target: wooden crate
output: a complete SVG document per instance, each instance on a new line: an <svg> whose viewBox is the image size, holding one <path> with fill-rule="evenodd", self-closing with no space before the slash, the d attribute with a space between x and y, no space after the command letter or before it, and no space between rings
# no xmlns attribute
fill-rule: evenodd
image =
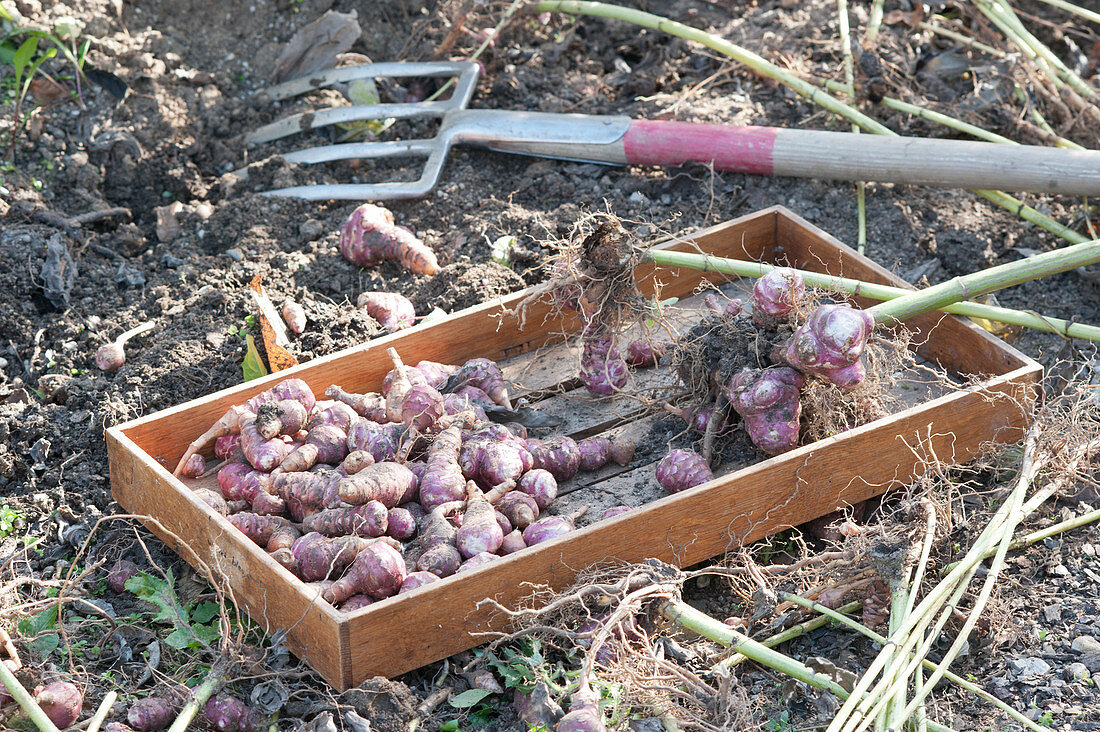
<svg viewBox="0 0 1100 732"><path fill-rule="evenodd" d="M930 313L908 321L919 355L953 374L982 375L971 388L953 391L877 421L721 476L688 492L664 497L611 520L599 521L572 534L501 559L482 568L346 614L331 607L194 496L191 489L169 472L189 443L228 409L289 376L303 377L318 394L335 382L350 391L375 391L390 366L385 347L394 345L408 364L426 359L456 364L478 355L510 363L505 373L520 376L534 389L552 386L576 366L561 351L540 350L577 326L539 305L528 312L524 330L507 312L525 296L523 292L456 313L443 322L418 326L107 430L113 496L127 511L153 518L145 524L188 562L232 591L233 599L267 630L288 629L288 646L340 690L375 675L394 676L481 643L472 633L498 628L500 620L476 603L487 596L512 606L530 593L529 582L564 587L581 567L612 558L634 563L650 556L685 566L909 482L922 468L922 456L932 449L940 459L966 460L986 441L1015 442L1026 424L1041 366L963 319ZM770 261L882 283L903 284L896 277L782 207L773 207L708 229L670 247L682 250L697 248L721 256ZM690 296L705 278L698 272L643 266L636 271L643 293L660 284L662 297ZM590 434L610 425L595 418L571 425L573 434Z"/></svg>

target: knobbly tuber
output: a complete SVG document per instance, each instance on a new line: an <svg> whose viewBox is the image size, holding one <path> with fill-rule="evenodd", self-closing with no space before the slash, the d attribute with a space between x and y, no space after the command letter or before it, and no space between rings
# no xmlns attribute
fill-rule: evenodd
<svg viewBox="0 0 1100 732"><path fill-rule="evenodd" d="M192 456L184 465L181 471L181 476L191 478L199 478L205 471L206 466L205 461L201 455L197 454Z"/></svg>
<svg viewBox="0 0 1100 732"><path fill-rule="evenodd" d="M121 594L126 591L125 583L132 577L137 576L140 572L136 564L130 560L120 559L111 568L108 573L107 582L110 589L116 593Z"/></svg>
<svg viewBox="0 0 1100 732"><path fill-rule="evenodd" d="M364 450L355 450L348 453L340 465L346 475L352 475L375 463L373 456L368 452Z"/></svg>
<svg viewBox="0 0 1100 732"><path fill-rule="evenodd" d="M95 361L98 368L104 372L111 373L118 370L126 361L125 345L130 339L150 330L156 325L153 321L148 321L122 334L115 340L100 347L95 354Z"/></svg>
<svg viewBox="0 0 1100 732"><path fill-rule="evenodd" d="M435 362L427 360L422 360L413 367L424 376L427 384L432 387L438 389L458 370L457 366Z"/></svg>
<svg viewBox="0 0 1100 732"><path fill-rule="evenodd" d="M294 399L283 399L278 401L268 402L260 406L256 413L255 424L257 431L264 439L271 439L283 434L294 435L304 427L309 416L308 410L302 402Z"/></svg>
<svg viewBox="0 0 1100 732"><path fill-rule="evenodd" d="M279 470L289 472L300 472L308 470L316 464L340 464L347 455L347 435L344 430L333 424L321 424L309 430L305 443L291 451L279 464Z"/></svg>
<svg viewBox="0 0 1100 732"><path fill-rule="evenodd" d="M428 584L438 581L440 577L430 572L417 570L408 574L403 581L399 590L398 594L403 594Z"/></svg>
<svg viewBox="0 0 1100 732"><path fill-rule="evenodd" d="M308 582L325 579L340 573L352 562L357 554L371 544L371 540L355 536L347 536L335 538L327 538L316 532L312 532L304 535L295 542L291 549L299 577Z"/></svg>
<svg viewBox="0 0 1100 732"><path fill-rule="evenodd" d="M803 376L790 367L778 366L760 370L746 368L732 378L726 390L732 407L744 418L745 428L755 446L770 455L776 455L796 447L799 439L799 421L801 413L800 392L804 382Z"/></svg>
<svg viewBox="0 0 1100 732"><path fill-rule="evenodd" d="M351 612L368 606L374 603L375 599L365 594L358 594L350 597L340 605L340 609L344 612Z"/></svg>
<svg viewBox="0 0 1100 732"><path fill-rule="evenodd" d="M444 414L444 396L434 388L426 384L410 386L402 401L400 421L419 431L424 431L431 427Z"/></svg>
<svg viewBox="0 0 1100 732"><path fill-rule="evenodd" d="M532 546L566 534L575 529L575 521L587 511L587 505L572 514L566 515L545 516L536 521L523 530L523 539L527 546Z"/></svg>
<svg viewBox="0 0 1100 732"><path fill-rule="evenodd" d="M752 294L754 316L758 314L770 318L779 318L785 316L793 310L798 302L805 298L805 285L803 279L796 270L785 267L778 267L771 270L755 281Z"/></svg>
<svg viewBox="0 0 1100 732"><path fill-rule="evenodd" d="M579 469L581 458L580 451L576 441L567 436L562 436L543 441L528 438L526 444L535 461L536 468L546 470L552 474L556 481L561 482L568 480L575 476Z"/></svg>
<svg viewBox="0 0 1100 732"><path fill-rule="evenodd" d="M356 208L344 224L339 242L340 251L348 261L363 267L375 266L385 260L396 260L409 271L415 274L434 275L440 270L435 254L409 230L396 225L392 213L383 207L367 203Z"/></svg>
<svg viewBox="0 0 1100 732"><path fill-rule="evenodd" d="M203 710L206 722L219 732L253 732L260 727L260 721L255 713L245 703L234 697L224 693L220 693L208 701Z"/></svg>
<svg viewBox="0 0 1100 732"><path fill-rule="evenodd" d="M448 381L449 384L453 382L456 389L468 385L480 389L489 396L493 403L511 410L512 406L507 385L499 366L489 359L483 358L476 358L468 361L460 367Z"/></svg>
<svg viewBox="0 0 1100 732"><path fill-rule="evenodd" d="M520 490L506 492L495 504L496 509L509 519L514 528L524 529L538 518L540 510L539 505L531 495Z"/></svg>
<svg viewBox="0 0 1100 732"><path fill-rule="evenodd" d="M627 364L638 367L647 367L656 366L672 345L670 342L661 340L657 341L647 340L633 340L628 344L625 359Z"/></svg>
<svg viewBox="0 0 1100 732"><path fill-rule="evenodd" d="M843 305L822 305L812 312L805 323L796 330L782 351L783 357L792 367L805 374L812 374L829 381L842 388L852 388L864 380L866 373L860 357L867 340L874 326L873 317L866 311Z"/></svg>
<svg viewBox="0 0 1100 732"><path fill-rule="evenodd" d="M388 332L395 332L413 326L415 322L415 309L411 301L402 295L390 292L365 292L358 295L357 306L366 310L367 314L376 321Z"/></svg>
<svg viewBox="0 0 1100 732"><path fill-rule="evenodd" d="M176 706L169 698L158 696L149 696L134 702L127 711L127 722L135 732L158 732L168 727L175 718L177 711Z"/></svg>
<svg viewBox="0 0 1100 732"><path fill-rule="evenodd" d="M517 490L529 494L534 500L540 510L546 510L558 496L558 485L554 475L545 469L537 468L523 475L517 484Z"/></svg>
<svg viewBox="0 0 1100 732"><path fill-rule="evenodd" d="M673 493L683 491L712 479L713 475L709 467L703 457L694 451L682 449L676 449L669 452L658 464L656 470L656 477L659 484L666 490Z"/></svg>
<svg viewBox="0 0 1100 732"><path fill-rule="evenodd" d="M75 685L67 681L56 681L35 689L34 698L45 715L59 728L66 729L74 724L79 717L82 709L83 699L83 694Z"/></svg>
<svg viewBox="0 0 1100 732"><path fill-rule="evenodd" d="M597 336L584 338L582 352L580 379L590 393L596 396L609 396L621 390L626 386L629 377L629 372L626 363L615 346L611 335L602 334Z"/></svg>
<svg viewBox="0 0 1100 732"><path fill-rule="evenodd" d="M386 401L383 395L376 393L355 394L346 392L340 386L332 385L325 392L326 396L350 406L356 413L374 422L382 422L387 421Z"/></svg>
<svg viewBox="0 0 1100 732"><path fill-rule="evenodd" d="M441 577L445 577L455 573L461 563L462 558L455 544L456 529L448 519L447 514L461 509L465 504L461 500L437 505L428 515L420 529L417 547L422 551L416 562L416 570L427 571Z"/></svg>
<svg viewBox="0 0 1100 732"><path fill-rule="evenodd" d="M228 506L226 501L220 493L211 489L203 488L199 488L194 491L195 496L212 508L216 512L222 515L228 515Z"/></svg>
<svg viewBox="0 0 1100 732"><path fill-rule="evenodd" d="M441 504L464 499L466 492L466 481L458 462L458 456L461 444L461 432L457 426L452 426L445 429L437 435L429 453L427 464L423 478L420 482L419 500L424 509L430 511Z"/></svg>
<svg viewBox="0 0 1100 732"><path fill-rule="evenodd" d="M370 501L378 501L387 508L393 508L406 501L406 496L416 490L417 482L415 474L405 465L393 462L380 462L369 466L358 472L340 480L337 489L340 500L355 505L364 504Z"/></svg>
<svg viewBox="0 0 1100 732"><path fill-rule="evenodd" d="M229 522L255 543L272 552L280 548L289 548L301 534L287 519L277 516L266 516L248 512L240 512L228 517Z"/></svg>
<svg viewBox="0 0 1100 732"><path fill-rule="evenodd" d="M306 517L302 521L302 529L307 532L316 532L329 537L352 535L367 537L377 537L386 533L388 525L388 509L376 499L363 504L347 508L337 508L324 510Z"/></svg>
<svg viewBox="0 0 1100 732"><path fill-rule="evenodd" d="M716 420L713 429L714 434L721 434L727 431L730 426L724 408L721 414L715 415L717 408L713 406L698 406L678 408L666 403L663 409L678 416L686 422L692 430L701 433L707 433L712 418Z"/></svg>
<svg viewBox="0 0 1100 732"><path fill-rule="evenodd" d="M502 555L507 555L522 550L527 546L523 538L521 530L517 528L503 538L499 553Z"/></svg>
<svg viewBox="0 0 1100 732"><path fill-rule="evenodd" d="M404 424L395 423L391 424L379 424L368 419L361 419L351 425L348 431L347 444L349 452L360 450L370 453L375 462L379 463L393 460L397 455L400 442L407 428Z"/></svg>
<svg viewBox="0 0 1100 732"><path fill-rule="evenodd" d="M386 534L400 541L405 541L414 538L417 532L417 523L415 518L411 512L406 508L399 506L388 510Z"/></svg>
<svg viewBox="0 0 1100 732"><path fill-rule="evenodd" d="M228 460L239 447L240 441L240 434L231 434L216 438L214 451L216 457L222 460Z"/></svg>
<svg viewBox="0 0 1100 732"><path fill-rule="evenodd" d="M484 551L471 557L461 564L456 573L462 573L474 570L499 558L497 554L488 551Z"/></svg>
<svg viewBox="0 0 1100 732"><path fill-rule="evenodd" d="M384 542L375 542L358 552L346 573L321 595L328 601L337 604L356 594L365 594L378 600L397 594L407 574L406 564L400 553Z"/></svg>
<svg viewBox="0 0 1100 732"><path fill-rule="evenodd" d="M619 440L613 441L608 438L600 436L594 436L580 440L577 444L580 455L579 469L585 471L592 471L597 470L612 461L621 466L625 466L630 463L633 458L635 447L634 442L627 440Z"/></svg>

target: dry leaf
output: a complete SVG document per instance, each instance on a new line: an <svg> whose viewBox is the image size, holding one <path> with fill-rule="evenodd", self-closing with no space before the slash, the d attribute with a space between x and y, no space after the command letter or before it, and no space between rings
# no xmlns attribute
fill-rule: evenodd
<svg viewBox="0 0 1100 732"><path fill-rule="evenodd" d="M289 342L283 322L279 317L272 303L263 290L261 276L257 275L250 282L253 298L260 312L260 321L263 345L271 372L281 371L292 366L298 365L298 360L284 348Z"/></svg>
<svg viewBox="0 0 1100 732"><path fill-rule="evenodd" d="M168 205L155 208L156 220L156 232L159 242L166 242L170 241L179 233L180 229L177 217L179 212L183 210L183 205L180 201L175 201Z"/></svg>
<svg viewBox="0 0 1100 732"><path fill-rule="evenodd" d="M274 81L280 82L335 66L339 55L351 48L361 35L361 29L357 21L357 12L341 13L330 10L323 15L297 32L286 45L275 64Z"/></svg>

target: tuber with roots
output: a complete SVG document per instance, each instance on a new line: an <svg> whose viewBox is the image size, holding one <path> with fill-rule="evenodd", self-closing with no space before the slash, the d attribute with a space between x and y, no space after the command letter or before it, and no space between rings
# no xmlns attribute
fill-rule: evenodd
<svg viewBox="0 0 1100 732"><path fill-rule="evenodd" d="M761 370L745 368L730 380L726 392L734 409L743 417L746 430L754 444L761 450L770 455L776 455L794 448L798 445L801 408L799 397L804 380L801 374L788 366L776 366Z"/></svg>
<svg viewBox="0 0 1100 732"><path fill-rule="evenodd" d="M353 505L365 504L371 501L378 501L387 509L395 507L410 500L409 496L414 495L418 486L415 474L405 465L388 461L373 464L354 474L341 479L337 486L337 492L340 500Z"/></svg>
<svg viewBox="0 0 1100 732"><path fill-rule="evenodd" d="M401 554L390 545L380 541L371 544L358 552L346 573L330 587L322 592L322 597L333 604L338 604L355 594L365 594L376 599L382 599L397 594L407 574L407 567Z"/></svg>
<svg viewBox="0 0 1100 732"><path fill-rule="evenodd" d="M756 280L752 292L753 314L773 319L787 316L805 296L805 284L801 275L794 269L787 267L775 267Z"/></svg>
<svg viewBox="0 0 1100 732"><path fill-rule="evenodd" d="M366 310L367 314L379 323L382 328L388 332L395 332L413 326L415 322L415 309L411 301L407 298L397 293L375 291L360 293L357 302L357 306Z"/></svg>
<svg viewBox="0 0 1100 732"><path fill-rule="evenodd" d="M339 248L345 259L354 264L365 267L373 266L385 260L396 260L406 269L414 274L434 275L440 270L435 254L409 230L396 225L392 214L388 209L366 202L355 209L344 224L339 241Z"/></svg>
<svg viewBox="0 0 1100 732"><path fill-rule="evenodd" d="M683 491L708 481L714 477L705 459L694 451L683 449L673 449L658 464L656 470L656 477L658 482L665 490L674 493Z"/></svg>
<svg viewBox="0 0 1100 732"><path fill-rule="evenodd" d="M281 314L289 329L296 334L301 334L305 329L307 320L305 312L302 306L293 300L289 298L285 300L281 310Z"/></svg>
<svg viewBox="0 0 1100 732"><path fill-rule="evenodd" d="M714 434L722 434L728 430L730 425L724 409L718 415L714 414L720 410L714 406L698 406L678 408L666 403L663 409L678 416L686 422L691 429L701 433L706 433L712 419L716 420L713 430Z"/></svg>
<svg viewBox="0 0 1100 732"><path fill-rule="evenodd" d="M629 373L626 363L615 346L612 336L605 334L593 336L585 336L583 341L580 376L582 382L590 393L596 396L608 396L620 391L627 384Z"/></svg>
<svg viewBox="0 0 1100 732"><path fill-rule="evenodd" d="M95 363L100 370L111 374L116 371L126 362L125 345L129 340L150 330L155 326L155 322L149 321L125 332L113 341L98 348L95 355Z"/></svg>
<svg viewBox="0 0 1100 732"><path fill-rule="evenodd" d="M62 729L66 729L74 724L79 717L82 710L83 700L83 694L73 683L66 681L56 681L35 689L34 698L40 708L54 725Z"/></svg>
<svg viewBox="0 0 1100 732"><path fill-rule="evenodd" d="M572 698L569 712L558 721L554 732L606 732L606 728L596 695L586 688L577 691Z"/></svg>
<svg viewBox="0 0 1100 732"><path fill-rule="evenodd" d="M783 358L791 367L805 374L811 374L827 380L842 388L852 388L864 380L866 373L860 357L874 325L874 318L870 312L843 305L828 304L816 308L804 323L794 333L782 349Z"/></svg>
<svg viewBox="0 0 1100 732"><path fill-rule="evenodd" d="M672 346L671 342L663 340L654 341L646 339L647 340L633 340L628 344L625 357L626 363L632 366L641 367L647 367L656 366Z"/></svg>

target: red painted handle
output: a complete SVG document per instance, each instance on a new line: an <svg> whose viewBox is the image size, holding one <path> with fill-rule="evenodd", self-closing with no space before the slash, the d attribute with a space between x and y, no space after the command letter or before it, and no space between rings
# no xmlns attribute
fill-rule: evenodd
<svg viewBox="0 0 1100 732"><path fill-rule="evenodd" d="M743 173L769 175L773 174L773 154L776 132L775 127L739 126L663 121L636 120L632 122L622 140L627 164L635 165L675 166L687 162L713 163L715 169Z"/></svg>

